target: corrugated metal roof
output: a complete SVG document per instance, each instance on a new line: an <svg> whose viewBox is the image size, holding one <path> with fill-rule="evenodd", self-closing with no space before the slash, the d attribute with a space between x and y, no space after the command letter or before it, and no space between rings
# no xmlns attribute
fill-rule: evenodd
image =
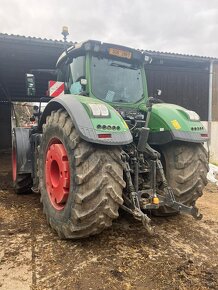
<svg viewBox="0 0 218 290"><path fill-rule="evenodd" d="M58 46L63 45L63 41L61 40L56 40L43 38L28 36L14 35L12 34L0 33L0 40L2 39L10 41L27 41L31 43L32 44L43 44L47 45ZM154 57L159 57L174 58L187 60L190 59L198 61L208 61L213 60L218 61L218 58L214 57L204 56L193 55L177 53L166 52L149 50L140 50L146 52ZM74 42L68 41L69 46L72 45L76 44L78 42Z"/></svg>
<svg viewBox="0 0 218 290"><path fill-rule="evenodd" d="M12 34L0 33L0 40L13 41L20 41L29 42L32 44L48 44L54 46L59 45L57 46L63 45L64 42L61 40L55 40L43 38L41 38L29 36L14 35ZM76 43L70 42L67 43L70 45L72 45Z"/></svg>
<svg viewBox="0 0 218 290"><path fill-rule="evenodd" d="M218 61L218 58L214 57L204 56L192 55L186 54L174 53L164 52L148 50L143 50L146 52L152 55L152 56L161 57L175 58L180 59L188 59L206 61L214 60Z"/></svg>

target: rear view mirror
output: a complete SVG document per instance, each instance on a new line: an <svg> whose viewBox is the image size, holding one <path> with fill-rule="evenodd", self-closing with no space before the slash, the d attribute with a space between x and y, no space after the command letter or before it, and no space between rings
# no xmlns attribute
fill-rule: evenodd
<svg viewBox="0 0 218 290"><path fill-rule="evenodd" d="M26 74L26 90L27 96L35 96L36 94L35 80L35 76L32 74Z"/></svg>
<svg viewBox="0 0 218 290"><path fill-rule="evenodd" d="M87 86L87 79L83 78L81 78L80 83L80 84L85 86L86 84Z"/></svg>

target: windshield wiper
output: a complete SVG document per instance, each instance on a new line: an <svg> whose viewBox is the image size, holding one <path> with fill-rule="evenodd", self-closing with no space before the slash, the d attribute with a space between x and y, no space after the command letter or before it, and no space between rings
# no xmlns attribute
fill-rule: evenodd
<svg viewBox="0 0 218 290"><path fill-rule="evenodd" d="M140 99L134 102L131 102L131 100L129 101L122 99L120 99L112 102L117 103L137 103L143 99L144 95L144 93L142 94Z"/></svg>
<svg viewBox="0 0 218 290"><path fill-rule="evenodd" d="M114 103L120 103L118 102L122 103L121 102L125 103L129 103L130 102L125 100L121 99L119 100L114 101Z"/></svg>
<svg viewBox="0 0 218 290"><path fill-rule="evenodd" d="M130 66L127 66L115 63L112 63L109 65L122 68L126 68L134 70L136 70L138 69Z"/></svg>

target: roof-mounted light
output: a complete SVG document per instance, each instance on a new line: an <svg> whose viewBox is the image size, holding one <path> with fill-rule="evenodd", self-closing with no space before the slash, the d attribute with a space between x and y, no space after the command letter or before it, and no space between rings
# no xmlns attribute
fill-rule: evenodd
<svg viewBox="0 0 218 290"><path fill-rule="evenodd" d="M69 35L68 28L67 26L63 26L62 30L62 34L65 38Z"/></svg>

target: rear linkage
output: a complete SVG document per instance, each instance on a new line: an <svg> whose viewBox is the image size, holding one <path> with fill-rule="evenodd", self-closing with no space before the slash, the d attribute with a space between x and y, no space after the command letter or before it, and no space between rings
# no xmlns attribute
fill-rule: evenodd
<svg viewBox="0 0 218 290"><path fill-rule="evenodd" d="M196 219L202 219L202 214L199 213L197 207L193 206L190 207L176 201L172 188L168 184L164 172L162 164L160 160L160 154L149 146L150 145L146 144L146 155L149 154L152 159L150 162L151 167L150 172L150 181L151 186L149 189L141 190L138 189L139 167L139 163L136 157L131 157L124 151L122 155L123 167L126 179L128 195L124 194L124 205L121 205L123 209L133 215L135 219L142 221L143 224L149 234L153 234L153 230L151 226L151 220L146 213L142 212L144 211L157 209L161 206L166 206L175 210L181 213L190 214ZM157 194L157 181L156 183L157 172L159 172L163 186L163 191L164 195ZM132 170L129 164L130 158L134 165ZM132 174L134 177L134 181L132 181ZM142 197L146 196L146 198Z"/></svg>
<svg viewBox="0 0 218 290"><path fill-rule="evenodd" d="M151 225L151 220L144 211L153 210L157 209L161 206L166 206L173 209L178 212L191 215L198 220L202 219L203 215L201 214L196 206L188 206L176 201L172 188L169 186L165 176L162 164L160 160L160 153L150 147L148 143L147 143L149 132L148 124L152 107L152 104L149 104L145 127L140 128L139 133L138 147L133 150L134 154L129 154L125 151L122 152L122 162L127 185L127 191L124 195L124 204L121 206L124 210L133 215L134 218L141 221L149 234L153 234L153 229ZM142 172L139 167L141 160L143 160L146 154L146 160L149 159L149 169L144 169L144 172L150 173L150 185L145 189L139 190L139 174ZM161 180L162 186L161 192L162 190L163 195L157 194L157 172Z"/></svg>

